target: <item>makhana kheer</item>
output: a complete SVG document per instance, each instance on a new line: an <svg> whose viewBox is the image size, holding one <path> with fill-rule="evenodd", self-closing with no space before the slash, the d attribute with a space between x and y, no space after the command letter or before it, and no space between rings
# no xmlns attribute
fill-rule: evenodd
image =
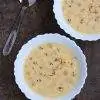
<svg viewBox="0 0 100 100"><path fill-rule="evenodd" d="M78 80L79 76L79 62L72 51L73 50L71 50L65 46L61 44L51 43L46 43L48 44L43 44L38 47L33 49L25 60L24 71L24 76L27 83L33 91L34 91L42 95L52 97L64 95L70 91L75 85Z"/></svg>
<svg viewBox="0 0 100 100"><path fill-rule="evenodd" d="M93 33L91 34L96 33L100 33L100 0L62 0L62 7L65 20L72 26L72 28L82 33L86 33L88 34Z"/></svg>

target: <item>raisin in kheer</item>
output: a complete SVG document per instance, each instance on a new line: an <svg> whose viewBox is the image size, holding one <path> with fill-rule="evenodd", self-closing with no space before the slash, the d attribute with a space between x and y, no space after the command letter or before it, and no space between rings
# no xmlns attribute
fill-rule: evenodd
<svg viewBox="0 0 100 100"><path fill-rule="evenodd" d="M86 34L93 33L100 33L100 0L61 0L63 1L62 3L63 9L63 13L65 18L67 22L69 22L72 27L76 30L82 33L88 33Z"/></svg>
<svg viewBox="0 0 100 100"><path fill-rule="evenodd" d="M25 61L24 72L25 79L28 84L33 91L37 91L36 92L45 96L49 96L52 97L56 96L65 95L69 90L73 88L79 77L78 75L79 67L79 63L76 57L75 57L73 52L65 46L60 44L52 43L46 43L48 44L43 44L36 48L32 50L28 57L27 57Z"/></svg>

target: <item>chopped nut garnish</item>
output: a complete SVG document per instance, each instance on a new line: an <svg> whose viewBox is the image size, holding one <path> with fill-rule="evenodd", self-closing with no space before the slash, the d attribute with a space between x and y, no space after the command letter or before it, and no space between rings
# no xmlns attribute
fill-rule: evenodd
<svg viewBox="0 0 100 100"><path fill-rule="evenodd" d="M30 57L29 60L32 60L32 57Z"/></svg>
<svg viewBox="0 0 100 100"><path fill-rule="evenodd" d="M61 92L63 91L63 87L59 86L61 87L58 87L58 91Z"/></svg>
<svg viewBox="0 0 100 100"><path fill-rule="evenodd" d="M71 21L71 19L68 19L69 24Z"/></svg>
<svg viewBox="0 0 100 100"><path fill-rule="evenodd" d="M71 7L71 5L68 6Z"/></svg>
<svg viewBox="0 0 100 100"><path fill-rule="evenodd" d="M55 61L59 61L59 58L55 58L54 62Z"/></svg>
<svg viewBox="0 0 100 100"><path fill-rule="evenodd" d="M37 82L41 82L43 80L39 79L38 78Z"/></svg>
<svg viewBox="0 0 100 100"><path fill-rule="evenodd" d="M53 69L52 73L48 76L54 76L55 74L55 70Z"/></svg>
<svg viewBox="0 0 100 100"><path fill-rule="evenodd" d="M33 61L34 66L35 65L39 65L37 63L37 61Z"/></svg>
<svg viewBox="0 0 100 100"><path fill-rule="evenodd" d="M40 46L39 49L43 50L43 47Z"/></svg>
<svg viewBox="0 0 100 100"><path fill-rule="evenodd" d="M49 54L45 53L43 53L47 56Z"/></svg>
<svg viewBox="0 0 100 100"><path fill-rule="evenodd" d="M70 65L72 66L73 64L71 61Z"/></svg>
<svg viewBox="0 0 100 100"><path fill-rule="evenodd" d="M84 19L81 19L80 22L82 25L84 23Z"/></svg>
<svg viewBox="0 0 100 100"><path fill-rule="evenodd" d="M44 68L40 66L39 68L41 69Z"/></svg>
<svg viewBox="0 0 100 100"><path fill-rule="evenodd" d="M32 86L35 86L37 84L34 82L33 81Z"/></svg>
<svg viewBox="0 0 100 100"><path fill-rule="evenodd" d="M74 72L71 74L74 76L77 74Z"/></svg>
<svg viewBox="0 0 100 100"><path fill-rule="evenodd" d="M54 64L50 62L50 65L52 65Z"/></svg>
<svg viewBox="0 0 100 100"><path fill-rule="evenodd" d="M99 21L100 20L100 16L97 16L95 19L95 21Z"/></svg>

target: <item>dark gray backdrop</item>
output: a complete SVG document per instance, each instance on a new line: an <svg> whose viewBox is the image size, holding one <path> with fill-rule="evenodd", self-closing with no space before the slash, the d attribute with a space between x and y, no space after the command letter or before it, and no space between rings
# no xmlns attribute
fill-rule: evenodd
<svg viewBox="0 0 100 100"><path fill-rule="evenodd" d="M33 6L27 9L26 14L26 15L23 20L23 22L20 33L13 48L13 50L9 56L5 57L2 54L2 48L3 48L9 34L9 31L20 9L20 5L18 1L16 0L0 0L0 100L27 100L24 95L19 89L16 84L14 80L13 70L14 68L14 64L13 64L19 49L20 49L23 44L33 37L34 37L39 34L43 34L47 32L57 32L61 34L64 34L64 31L60 29L54 17L53 10L53 0L37 0L37 3ZM68 37L76 41L76 42L82 49L87 58L88 68L88 76L86 82L86 83L80 94L76 96L75 100L100 100L100 41L89 42L87 41L84 42L80 40L76 40L68 35L65 35Z"/></svg>

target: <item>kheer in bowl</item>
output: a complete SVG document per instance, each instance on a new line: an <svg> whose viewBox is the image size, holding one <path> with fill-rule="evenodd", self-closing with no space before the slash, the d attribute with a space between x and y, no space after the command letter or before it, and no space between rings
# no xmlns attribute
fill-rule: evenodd
<svg viewBox="0 0 100 100"><path fill-rule="evenodd" d="M34 38L24 45L17 56L17 57L14 64L15 66L14 70L15 80L21 90L26 96L28 98L32 100L36 99L37 100L43 100L46 98L48 98L56 100L69 100L79 93L85 82L86 76L87 76L86 59L83 53L79 47L71 40L65 37L58 34L46 34L44 35L40 35Z"/></svg>
<svg viewBox="0 0 100 100"><path fill-rule="evenodd" d="M53 10L55 14L55 18L56 18L58 23L60 26L64 31L77 39L86 40L93 41L91 40L96 40L100 39L100 1L98 0L54 0L54 3Z"/></svg>

